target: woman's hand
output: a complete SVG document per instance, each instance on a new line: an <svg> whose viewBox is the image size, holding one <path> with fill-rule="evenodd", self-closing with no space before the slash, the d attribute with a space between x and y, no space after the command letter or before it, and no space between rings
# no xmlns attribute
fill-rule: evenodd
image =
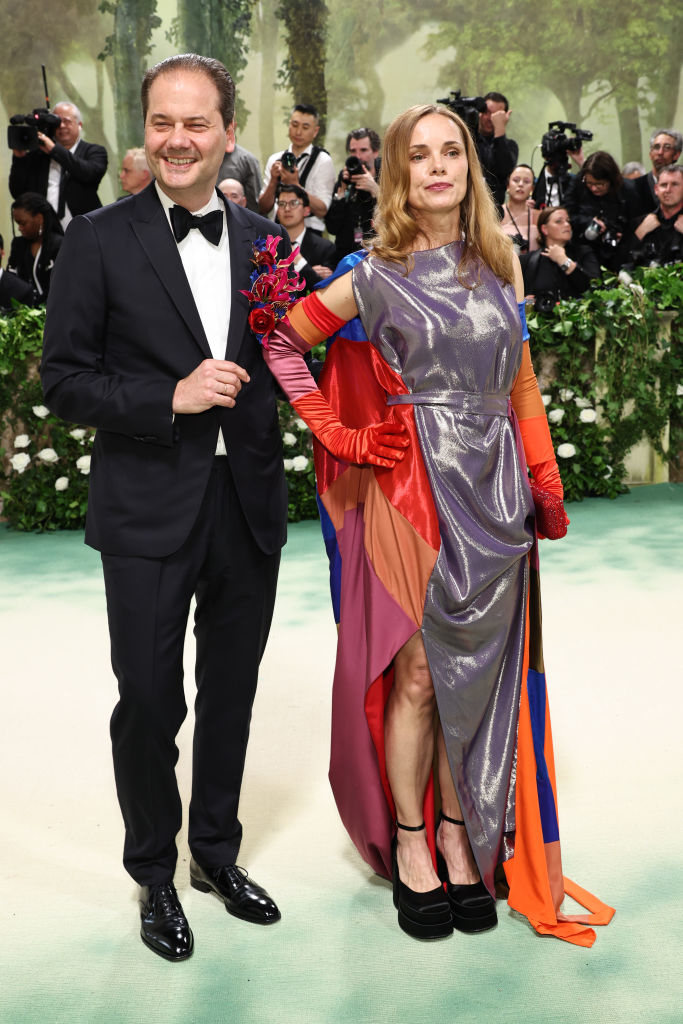
<svg viewBox="0 0 683 1024"><path fill-rule="evenodd" d="M567 258L566 252L564 247L556 243L551 243L546 250L542 251L541 255L549 258L559 266L566 262Z"/></svg>

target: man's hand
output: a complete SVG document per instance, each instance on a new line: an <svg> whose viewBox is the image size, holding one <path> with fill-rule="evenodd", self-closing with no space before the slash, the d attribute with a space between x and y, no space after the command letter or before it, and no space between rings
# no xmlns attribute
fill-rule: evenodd
<svg viewBox="0 0 683 1024"><path fill-rule="evenodd" d="M21 158L25 157L27 155L28 151L24 150L20 150L14 149L12 151L14 157Z"/></svg>
<svg viewBox="0 0 683 1024"><path fill-rule="evenodd" d="M378 194L379 189L376 181L372 175L367 169L363 173L354 175L350 178L357 189L367 192L376 197Z"/></svg>
<svg viewBox="0 0 683 1024"><path fill-rule="evenodd" d="M50 154L55 147L55 142L43 133L42 134L39 130L36 135L40 145L40 149L46 154Z"/></svg>
<svg viewBox="0 0 683 1024"><path fill-rule="evenodd" d="M235 406L236 398L240 391L243 383L248 383L250 378L246 370L233 362L222 360L206 359L187 377L178 382L173 396L172 409L173 414L195 414L203 412L214 406L230 408Z"/></svg>
<svg viewBox="0 0 683 1024"><path fill-rule="evenodd" d="M500 137L505 135L507 123L511 115L511 110L498 110L492 112L490 115L491 122L493 127L493 133L494 137Z"/></svg>
<svg viewBox="0 0 683 1024"><path fill-rule="evenodd" d="M281 182L283 186L288 185L299 185L299 179L298 168L296 168L292 171L288 171L283 167L281 165L280 176Z"/></svg>
<svg viewBox="0 0 683 1024"><path fill-rule="evenodd" d="M312 270L321 278L326 278L332 275L333 271L329 267L322 265L313 265Z"/></svg>
<svg viewBox="0 0 683 1024"><path fill-rule="evenodd" d="M650 212L645 217L635 230L635 235L640 241L648 234L660 227L660 223L657 216L654 212Z"/></svg>
<svg viewBox="0 0 683 1024"><path fill-rule="evenodd" d="M683 213L680 213L674 222L674 229L678 231L679 233L683 233Z"/></svg>
<svg viewBox="0 0 683 1024"><path fill-rule="evenodd" d="M577 151L573 151L569 150L568 153L570 159L576 166L578 168L582 167L585 161L585 157L582 147Z"/></svg>

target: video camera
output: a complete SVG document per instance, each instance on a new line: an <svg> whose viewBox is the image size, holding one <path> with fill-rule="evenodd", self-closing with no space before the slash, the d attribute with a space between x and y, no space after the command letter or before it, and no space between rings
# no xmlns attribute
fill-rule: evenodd
<svg viewBox="0 0 683 1024"><path fill-rule="evenodd" d="M463 97L460 90L456 90L449 93L449 97L435 100L438 103L444 105L458 115L466 124L471 136L476 140L479 130L479 114L487 110L486 102L483 97Z"/></svg>
<svg viewBox="0 0 683 1024"><path fill-rule="evenodd" d="M45 106L41 108L35 108L30 114L24 115L19 114L11 116L7 132L8 145L10 149L22 151L34 151L40 148L38 137L38 131L53 140L61 121L60 117L50 112L50 104L47 85L45 65L41 65L42 75L45 93Z"/></svg>
<svg viewBox="0 0 683 1024"><path fill-rule="evenodd" d="M541 152L545 162L559 168L567 169L569 165L568 152L578 152L581 148L584 140L589 142L593 137L593 133L588 130L577 129L576 123L560 121L549 122L547 133L542 136L541 145ZM566 132L574 133L568 136Z"/></svg>
<svg viewBox="0 0 683 1024"><path fill-rule="evenodd" d="M61 120L59 116L52 113L47 108L36 108L28 115L14 115L10 117L10 124L7 131L8 148L15 150L31 151L38 150L40 146L38 136L39 132L53 139Z"/></svg>

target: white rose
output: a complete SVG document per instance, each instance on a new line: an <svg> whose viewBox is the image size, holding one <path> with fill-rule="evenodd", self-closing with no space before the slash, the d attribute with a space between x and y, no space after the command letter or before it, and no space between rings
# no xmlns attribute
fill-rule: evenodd
<svg viewBox="0 0 683 1024"><path fill-rule="evenodd" d="M291 446L295 445L297 440L295 436L290 432L285 432L283 435L283 443L287 446Z"/></svg>
<svg viewBox="0 0 683 1024"><path fill-rule="evenodd" d="M30 462L30 457L26 452L21 452L11 457L9 461L13 469L22 474Z"/></svg>
<svg viewBox="0 0 683 1024"><path fill-rule="evenodd" d="M558 446L557 451L557 455L562 458L570 458L576 455L576 449L574 445L570 443L563 443Z"/></svg>
<svg viewBox="0 0 683 1024"><path fill-rule="evenodd" d="M574 400L575 405L580 409L585 409L591 407L591 401L587 399L579 397L575 397Z"/></svg>
<svg viewBox="0 0 683 1024"><path fill-rule="evenodd" d="M546 407L550 404L552 400L552 396L548 394L542 394L542 399L543 403Z"/></svg>
<svg viewBox="0 0 683 1024"><path fill-rule="evenodd" d="M88 475L90 472L91 455L83 455L76 460L76 466L79 471L84 475Z"/></svg>
<svg viewBox="0 0 683 1024"><path fill-rule="evenodd" d="M618 279L620 283L627 286L631 284L633 279L625 270L620 270L618 274Z"/></svg>
<svg viewBox="0 0 683 1024"><path fill-rule="evenodd" d="M595 410L591 408L583 408L580 414L580 421L584 423L590 423L595 422L597 418L597 414Z"/></svg>
<svg viewBox="0 0 683 1024"><path fill-rule="evenodd" d="M26 434L17 435L14 441L14 445L15 449L24 448L28 447L30 443L30 437Z"/></svg>
<svg viewBox="0 0 683 1024"><path fill-rule="evenodd" d="M69 436L77 440L82 440L86 434L86 430L82 428L75 428L69 432Z"/></svg>
<svg viewBox="0 0 683 1024"><path fill-rule="evenodd" d="M63 491L67 489L69 482L68 477L62 476L55 481L55 490L59 491Z"/></svg>
<svg viewBox="0 0 683 1024"><path fill-rule="evenodd" d="M556 424L561 423L563 418L564 418L565 412L563 409L552 409L548 414L548 418L549 422Z"/></svg>
<svg viewBox="0 0 683 1024"><path fill-rule="evenodd" d="M606 470L602 477L605 479L609 479L607 478L611 477L613 471L611 466L609 464L606 466Z"/></svg>
<svg viewBox="0 0 683 1024"><path fill-rule="evenodd" d="M574 391L568 388L565 388L558 391L560 401L567 402L571 400L574 396Z"/></svg>
<svg viewBox="0 0 683 1024"><path fill-rule="evenodd" d="M43 405L33 406L32 408L33 414L42 419L49 415L49 409Z"/></svg>
<svg viewBox="0 0 683 1024"><path fill-rule="evenodd" d="M292 461L293 465L292 467L295 472L302 472L308 468L309 460L306 456L300 455L295 457Z"/></svg>
<svg viewBox="0 0 683 1024"><path fill-rule="evenodd" d="M676 390L676 396L679 397L683 396L683 384L678 383Z"/></svg>
<svg viewBox="0 0 683 1024"><path fill-rule="evenodd" d="M298 418L294 420L296 427L300 430L308 430L308 425L302 419Z"/></svg>
<svg viewBox="0 0 683 1024"><path fill-rule="evenodd" d="M48 463L53 463L58 461L59 457L56 452L53 448L48 447L38 452L38 456L43 462Z"/></svg>
<svg viewBox="0 0 683 1024"><path fill-rule="evenodd" d="M643 296L645 291L641 285L633 282L630 286L631 291L638 295Z"/></svg>
<svg viewBox="0 0 683 1024"><path fill-rule="evenodd" d="M285 471L290 471L293 469L293 465L294 461L293 459L284 459L283 462L284 467Z"/></svg>

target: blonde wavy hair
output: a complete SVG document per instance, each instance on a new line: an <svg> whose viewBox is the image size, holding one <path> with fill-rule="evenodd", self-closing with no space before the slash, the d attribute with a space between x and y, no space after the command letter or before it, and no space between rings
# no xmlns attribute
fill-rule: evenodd
<svg viewBox="0 0 683 1024"><path fill-rule="evenodd" d="M464 243L457 273L462 282L471 288L478 280L481 264L487 265L499 279L508 284L513 284L513 251L511 241L500 229L500 220L493 199L485 182L476 149L467 126L460 117L446 107L434 103L412 106L398 116L387 129L383 142L383 157L378 198L374 220L375 236L369 241L373 254L385 261L403 263L407 274L413 267L412 248L421 228L409 206L410 174L409 147L414 128L422 118L431 114L438 114L451 120L459 129L463 139L468 163L467 192L460 206L461 229Z"/></svg>

